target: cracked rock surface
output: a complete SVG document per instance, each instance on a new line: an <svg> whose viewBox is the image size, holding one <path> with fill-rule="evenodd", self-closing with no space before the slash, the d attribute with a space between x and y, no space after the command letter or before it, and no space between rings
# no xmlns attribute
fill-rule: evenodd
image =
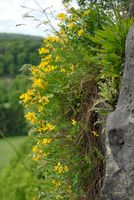
<svg viewBox="0 0 134 200"><path fill-rule="evenodd" d="M116 109L107 119L106 132L106 139L105 143L106 149L106 168L104 181L102 191L102 200L134 200L134 25L129 31L126 42L126 53L125 51L126 57L125 66L120 94Z"/></svg>

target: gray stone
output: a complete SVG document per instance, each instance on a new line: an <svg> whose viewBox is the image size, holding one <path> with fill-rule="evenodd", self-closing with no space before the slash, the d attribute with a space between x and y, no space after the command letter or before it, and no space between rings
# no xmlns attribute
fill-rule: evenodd
<svg viewBox="0 0 134 200"><path fill-rule="evenodd" d="M106 138L105 142L106 150L106 165L105 176L102 190L101 195L103 200L134 200L134 25L130 30L127 37L126 44L126 57L125 66L120 94L116 109L107 119L106 132Z"/></svg>
<svg viewBox="0 0 134 200"><path fill-rule="evenodd" d="M128 18L132 16L134 16L134 0L131 0L131 2L129 6L129 10L127 15L127 19Z"/></svg>

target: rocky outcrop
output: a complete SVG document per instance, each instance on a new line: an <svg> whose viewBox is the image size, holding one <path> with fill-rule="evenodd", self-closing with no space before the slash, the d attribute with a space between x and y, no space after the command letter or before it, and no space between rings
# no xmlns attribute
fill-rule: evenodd
<svg viewBox="0 0 134 200"><path fill-rule="evenodd" d="M134 200L134 25L130 30L127 37L126 44L126 57L124 73L122 82L121 91L119 97L118 103L115 111L109 116L107 120L106 131L106 145L105 143L106 149L106 168L104 181L102 191L102 200Z"/></svg>

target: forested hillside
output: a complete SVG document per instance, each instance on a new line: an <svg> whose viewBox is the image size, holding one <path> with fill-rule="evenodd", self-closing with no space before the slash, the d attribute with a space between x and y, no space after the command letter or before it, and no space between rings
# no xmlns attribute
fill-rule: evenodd
<svg viewBox="0 0 134 200"><path fill-rule="evenodd" d="M38 63L39 59L37 55L38 55L38 50L41 45L42 39L42 38L33 36L13 34L0 33L0 128L1 132L7 135L17 135L26 134L26 124L22 107L19 102L19 95L26 90L29 86L30 82L29 78L27 74L28 70L30 64L36 65Z"/></svg>
<svg viewBox="0 0 134 200"><path fill-rule="evenodd" d="M37 64L39 60L37 54L38 56L37 50L40 46L42 39L39 37L30 36L24 35L14 34L0 33L0 75L10 75L14 76L18 74L19 72L20 67L24 64L29 64L31 63L36 65Z"/></svg>

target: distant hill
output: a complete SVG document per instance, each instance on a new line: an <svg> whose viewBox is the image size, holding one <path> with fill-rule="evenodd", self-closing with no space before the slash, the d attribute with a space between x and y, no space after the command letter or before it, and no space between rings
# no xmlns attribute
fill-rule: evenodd
<svg viewBox="0 0 134 200"><path fill-rule="evenodd" d="M35 36L26 35L16 34L4 33L0 33L0 76L3 75L7 75L14 76L21 72L19 72L19 70L22 65L26 64L30 64L35 65L39 62L37 54L38 54L38 50L41 46L43 39L43 38Z"/></svg>
<svg viewBox="0 0 134 200"><path fill-rule="evenodd" d="M29 40L30 39L35 40L39 40L44 39L42 37L38 36L26 35L22 34L10 33L0 33L0 39L6 39L4 38L13 39L22 39L23 38Z"/></svg>

